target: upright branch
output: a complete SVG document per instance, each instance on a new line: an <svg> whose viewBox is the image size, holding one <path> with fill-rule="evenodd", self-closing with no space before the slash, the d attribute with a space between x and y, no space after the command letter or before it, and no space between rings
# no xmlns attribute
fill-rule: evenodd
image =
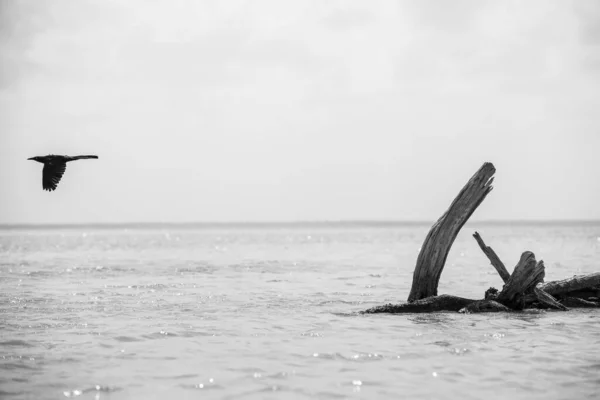
<svg viewBox="0 0 600 400"><path fill-rule="evenodd" d="M449 208L433 226L427 236L419 254L414 272L412 285L408 300L410 302L432 296L436 296L439 280L451 247L460 230L466 222L492 189L493 176L496 170L493 164L485 162L462 189Z"/></svg>
<svg viewBox="0 0 600 400"><path fill-rule="evenodd" d="M479 233L475 232L473 236L481 249L487 257L492 265L497 271L505 284L510 278L510 274L506 268L493 249L485 244Z"/></svg>

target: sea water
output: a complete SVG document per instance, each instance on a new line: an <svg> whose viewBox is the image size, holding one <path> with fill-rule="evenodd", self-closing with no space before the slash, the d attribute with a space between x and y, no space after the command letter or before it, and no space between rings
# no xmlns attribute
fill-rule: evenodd
<svg viewBox="0 0 600 400"><path fill-rule="evenodd" d="M405 301L409 293L415 261L430 224L309 224L254 226L195 226L27 228L0 229L0 397L4 399L188 399L353 398L380 399L600 399L600 309L464 315L452 312L397 315L362 315L357 312L374 306ZM478 224L465 226L453 246L440 281L439 292L480 299L488 287L502 288L501 280L470 235L477 229L511 271L523 251L529 250L546 263L546 281L600 270L600 223L515 224Z"/></svg>

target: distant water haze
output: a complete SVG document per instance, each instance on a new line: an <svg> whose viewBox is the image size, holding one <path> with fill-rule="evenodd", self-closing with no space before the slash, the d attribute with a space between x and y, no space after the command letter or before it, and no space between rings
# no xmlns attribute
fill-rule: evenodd
<svg viewBox="0 0 600 400"><path fill-rule="evenodd" d="M439 217L472 174L487 160L497 167L495 189L473 216L473 220L600 220L600 112L600 3L594 0L562 1L344 1L238 1L216 2L77 1L45 2L24 0L0 2L0 223L92 223L220 221L337 221L341 220L432 221ZM51 154L99 154L100 162L70 165L56 193L41 191L41 166L25 160L31 156Z"/></svg>
<svg viewBox="0 0 600 400"><path fill-rule="evenodd" d="M82 231L91 230L106 231L114 230L135 231L156 230L166 232L173 230L187 231L192 230L208 231L213 230L227 230L231 229L238 230L267 230L308 229L317 232L332 229L405 229L410 228L423 229L423 239L435 221L349 221L304 221L270 222L263 221L241 222L237 221L225 222L182 222L178 223L160 222L103 223L48 223L32 224L28 223L0 224L0 231L9 232L13 230L22 231L45 231L49 230L72 231ZM522 227L550 228L563 227L567 228L580 227L600 227L600 220L539 220L535 221L519 220L498 220L496 221L469 221L463 227L461 232L467 232L474 229L490 228L495 229L517 228Z"/></svg>

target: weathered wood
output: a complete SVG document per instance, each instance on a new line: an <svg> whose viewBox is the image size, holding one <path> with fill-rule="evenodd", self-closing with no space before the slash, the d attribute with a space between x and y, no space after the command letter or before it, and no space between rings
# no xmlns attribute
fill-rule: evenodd
<svg viewBox="0 0 600 400"><path fill-rule="evenodd" d="M511 311L508 307L493 300L480 300L474 302L459 310L460 313L470 314L471 313L496 312L509 312Z"/></svg>
<svg viewBox="0 0 600 400"><path fill-rule="evenodd" d="M496 300L498 296L498 292L499 293L497 289L493 287L489 287L485 292L484 297L485 300Z"/></svg>
<svg viewBox="0 0 600 400"><path fill-rule="evenodd" d="M563 280L547 282L541 287L545 292L554 296L579 291L586 289L590 289L600 286L600 271L592 274L575 276Z"/></svg>
<svg viewBox="0 0 600 400"><path fill-rule="evenodd" d="M479 233L475 232L473 236L481 249L487 257L492 265L497 271L500 276L505 283L509 280L510 274L493 249L485 244Z"/></svg>
<svg viewBox="0 0 600 400"><path fill-rule="evenodd" d="M566 297L560 300L560 302L564 305L573 308L600 308L600 302L597 302L585 300L580 298L572 297Z"/></svg>
<svg viewBox="0 0 600 400"><path fill-rule="evenodd" d="M491 287L486 291L484 300L473 300L450 295L437 295L438 283L451 247L460 230L491 190L495 168L491 163L485 163L461 190L448 209L430 230L419 253L414 271L411 290L406 304L389 304L372 308L361 312L362 314L385 313L417 313L447 311L458 311L463 313L490 312L521 310L527 305L537 308L551 308L565 310L569 307L600 307L600 273L574 277L559 281L544 283L545 269L543 261L537 262L533 253L528 251L524 252L511 275L493 249L485 244L478 232L473 235L479 246L505 283L501 291Z"/></svg>
<svg viewBox="0 0 600 400"><path fill-rule="evenodd" d="M402 304L390 304L379 306L361 312L367 314L382 313L419 313L445 311L458 311L471 303L476 302L476 300L463 298L450 295L442 295L438 296L434 296Z"/></svg>
<svg viewBox="0 0 600 400"><path fill-rule="evenodd" d="M600 297L600 287L591 287L562 294L558 294L557 297L575 297L580 298L585 300L596 301L597 298Z"/></svg>
<svg viewBox="0 0 600 400"><path fill-rule="evenodd" d="M589 299L593 301L593 297L600 297L600 287L597 283L600 279L600 273L591 273L593 274L575 276L563 280L547 282L541 285L541 289L559 300L566 297L577 298L585 300ZM529 304L538 300L535 294L530 294L525 297L525 303Z"/></svg>
<svg viewBox="0 0 600 400"><path fill-rule="evenodd" d="M447 210L437 222L433 225L426 238L419 254L413 275L413 279L408 301L411 302L437 295L438 283L450 249L461 228L493 188L492 184L495 171L493 164L485 162L482 167L477 171L463 188Z"/></svg>
<svg viewBox="0 0 600 400"><path fill-rule="evenodd" d="M545 270L543 261L536 262L534 254L529 251L525 251L522 255L512 274L502 290L499 294L496 300L512 309L522 309L525 305L525 300L524 295L530 292L533 292L533 288L539 283L543 281L545 274Z"/></svg>
<svg viewBox="0 0 600 400"><path fill-rule="evenodd" d="M553 297L547 293L541 288L542 284L538 283L534 288L534 293L536 296L538 301L544 304L550 308L565 311L569 309L560 303Z"/></svg>

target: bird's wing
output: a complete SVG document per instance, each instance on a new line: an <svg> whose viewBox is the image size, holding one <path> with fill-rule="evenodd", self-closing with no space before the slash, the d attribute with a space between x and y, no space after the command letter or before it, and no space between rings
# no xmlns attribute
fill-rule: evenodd
<svg viewBox="0 0 600 400"><path fill-rule="evenodd" d="M51 191L55 190L63 175L66 169L66 163L62 161L55 161L48 163L44 164L43 171L43 189L46 190Z"/></svg>

